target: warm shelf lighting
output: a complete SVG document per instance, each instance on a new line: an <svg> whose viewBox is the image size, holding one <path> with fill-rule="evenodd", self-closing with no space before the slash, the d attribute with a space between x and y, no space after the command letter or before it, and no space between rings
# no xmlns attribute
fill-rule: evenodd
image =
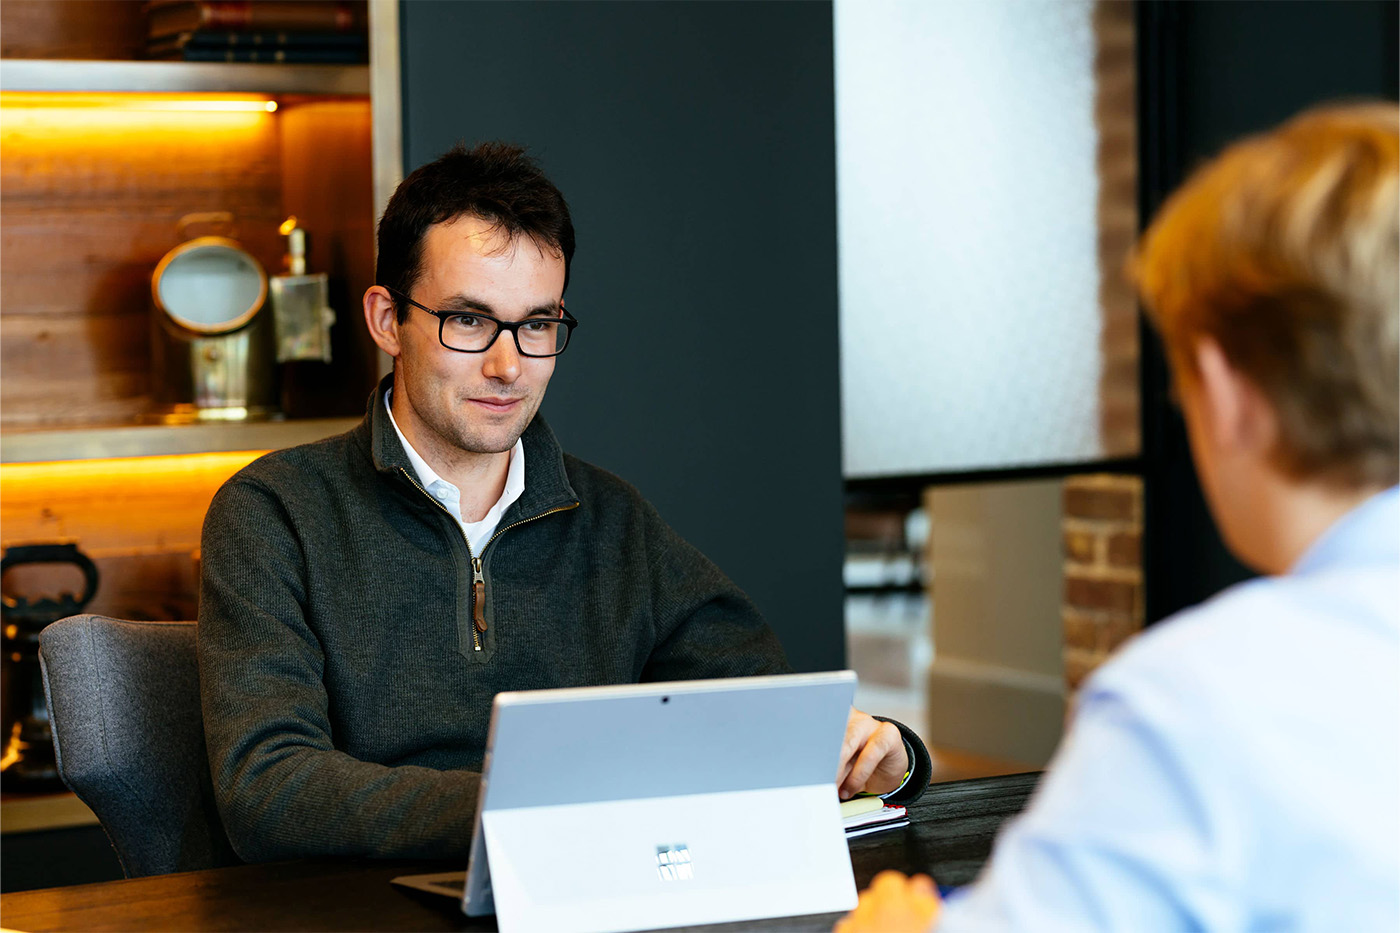
<svg viewBox="0 0 1400 933"><path fill-rule="evenodd" d="M48 485L84 487L91 490L101 487L119 487L144 479L165 483L178 483L184 477L218 475L225 478L268 451L254 450L155 456L5 464L0 467L0 482L4 483L7 493L12 491L11 485L38 488Z"/></svg>
<svg viewBox="0 0 1400 933"><path fill-rule="evenodd" d="M272 113L278 110L278 103L262 95L180 95L176 94L148 95L124 93L16 92L0 92L0 108L97 109L112 111L173 112Z"/></svg>
<svg viewBox="0 0 1400 933"><path fill-rule="evenodd" d="M1 92L0 97L0 134L7 145L19 144L30 148L45 141L58 145L91 145L98 139L127 140L134 134L150 139L204 138L211 134L275 132L274 114L279 104L265 94L162 94L41 92Z"/></svg>
<svg viewBox="0 0 1400 933"><path fill-rule="evenodd" d="M203 518L212 497L225 480L265 451L243 451L131 458L3 464L0 468L0 521L3 525L0 546L30 542L75 540L93 557L167 552L197 547Z"/></svg>

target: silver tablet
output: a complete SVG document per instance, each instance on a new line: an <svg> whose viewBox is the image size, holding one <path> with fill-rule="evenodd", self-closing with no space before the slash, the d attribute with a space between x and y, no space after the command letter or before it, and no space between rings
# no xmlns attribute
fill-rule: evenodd
<svg viewBox="0 0 1400 933"><path fill-rule="evenodd" d="M548 930L558 933L641 929L842 911L854 907L856 895L835 785L837 762L856 682L853 672L500 693L495 700L463 907L469 915L495 913L502 931Z"/></svg>

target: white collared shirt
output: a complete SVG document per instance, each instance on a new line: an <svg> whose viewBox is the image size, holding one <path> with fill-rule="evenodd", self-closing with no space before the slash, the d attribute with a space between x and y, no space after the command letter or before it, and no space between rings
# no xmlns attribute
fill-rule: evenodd
<svg viewBox="0 0 1400 933"><path fill-rule="evenodd" d="M521 495L525 489L524 454L523 443L519 438L511 449L507 476L501 496L480 521L468 522L463 520L460 503L461 497L459 488L441 478L415 450L400 430L393 416L391 406L392 388L384 396L390 420L422 487L456 518L468 541L473 557L479 557L495 532L504 513Z"/></svg>

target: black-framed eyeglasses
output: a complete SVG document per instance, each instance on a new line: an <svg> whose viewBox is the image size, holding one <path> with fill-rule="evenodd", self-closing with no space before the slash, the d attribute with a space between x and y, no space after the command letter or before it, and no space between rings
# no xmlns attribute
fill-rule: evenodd
<svg viewBox="0 0 1400 933"><path fill-rule="evenodd" d="M559 318L533 317L514 322L504 321L483 312L455 310L451 311L435 310L422 305L396 289L385 286L394 296L439 319L439 341L445 348L460 352L479 353L490 349L503 330L510 331L521 357L544 358L560 355L568 345L572 330L579 322L562 306Z"/></svg>

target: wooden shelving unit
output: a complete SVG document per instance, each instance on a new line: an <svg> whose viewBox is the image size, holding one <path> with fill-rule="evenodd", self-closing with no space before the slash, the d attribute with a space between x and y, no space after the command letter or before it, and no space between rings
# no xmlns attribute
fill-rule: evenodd
<svg viewBox="0 0 1400 933"><path fill-rule="evenodd" d="M297 65L75 60L0 59L0 88L8 92L193 93L243 93L366 96L371 88L368 65Z"/></svg>
<svg viewBox="0 0 1400 933"><path fill-rule="evenodd" d="M401 175L397 3L370 4L370 65L199 63L142 60L147 33L140 0L6 0L0 11L0 99L6 110L3 163L5 256L0 361L4 382L0 422L0 478L4 482L3 545L74 540L99 566L103 583L88 610L133 618L191 618L196 605L199 528L213 491L254 452L293 446L347 431L356 424L384 364L358 319L360 297L373 279L375 218ZM156 408L150 345L150 276L162 256L184 239L176 223L186 213L224 211L235 215L236 239L273 275L282 267L284 244L276 228L290 214L310 233L308 268L331 275L330 303L338 314L326 369L289 367L281 371L283 420L170 425L150 423ZM59 592L65 580L48 581L45 567L8 574L6 584L25 592ZM265 112L183 105L250 99L277 103Z"/></svg>
<svg viewBox="0 0 1400 933"><path fill-rule="evenodd" d="M98 564L102 579L89 610L127 618L190 619L197 613L199 530L214 490L255 453L313 441L353 429L383 364L359 321L359 296L373 279L375 219L401 176L397 2L370 3L371 65L288 65L144 61L146 30L141 0L4 0L0 10L0 95L6 109L3 308L4 407L0 411L1 545L73 540ZM339 313L331 367L299 382L300 409L283 402L287 420L164 425L146 422L151 411L149 278L159 257L180 241L174 221L184 213L217 210L236 214L239 241L274 275L284 253L276 225L293 213L311 233L310 268L332 275L332 304ZM75 796L5 794L0 820L9 843L94 825L97 819ZM199 111L148 117L180 98L250 98L277 102L276 108L224 120ZM7 572L6 592L45 594L72 589L62 567L30 566Z"/></svg>
<svg viewBox="0 0 1400 933"><path fill-rule="evenodd" d="M325 418L276 421L213 423L185 425L149 425L12 432L0 437L0 463L21 463L177 455L200 453L278 449L317 440L350 430L360 421L356 418Z"/></svg>
<svg viewBox="0 0 1400 933"><path fill-rule="evenodd" d="M333 337L333 361L325 372L284 375L283 408L289 419L348 417L359 411L380 367L376 351L357 323L359 297L373 276L373 132L370 66L199 63L72 59L0 58L0 98L9 114L5 163L7 259L3 292L5 399L0 415L0 462L220 451L243 445L226 437L253 437L243 449L282 446L323 435L322 426L166 428L142 426L152 409L149 358L149 270L179 241L174 222L183 213L214 209L231 213L243 246L273 275L282 263L283 246L275 228L292 213L311 231L310 267L332 274L332 304L343 318ZM266 98L269 112L224 120L219 112L164 117L165 109L198 108L204 98Z"/></svg>

